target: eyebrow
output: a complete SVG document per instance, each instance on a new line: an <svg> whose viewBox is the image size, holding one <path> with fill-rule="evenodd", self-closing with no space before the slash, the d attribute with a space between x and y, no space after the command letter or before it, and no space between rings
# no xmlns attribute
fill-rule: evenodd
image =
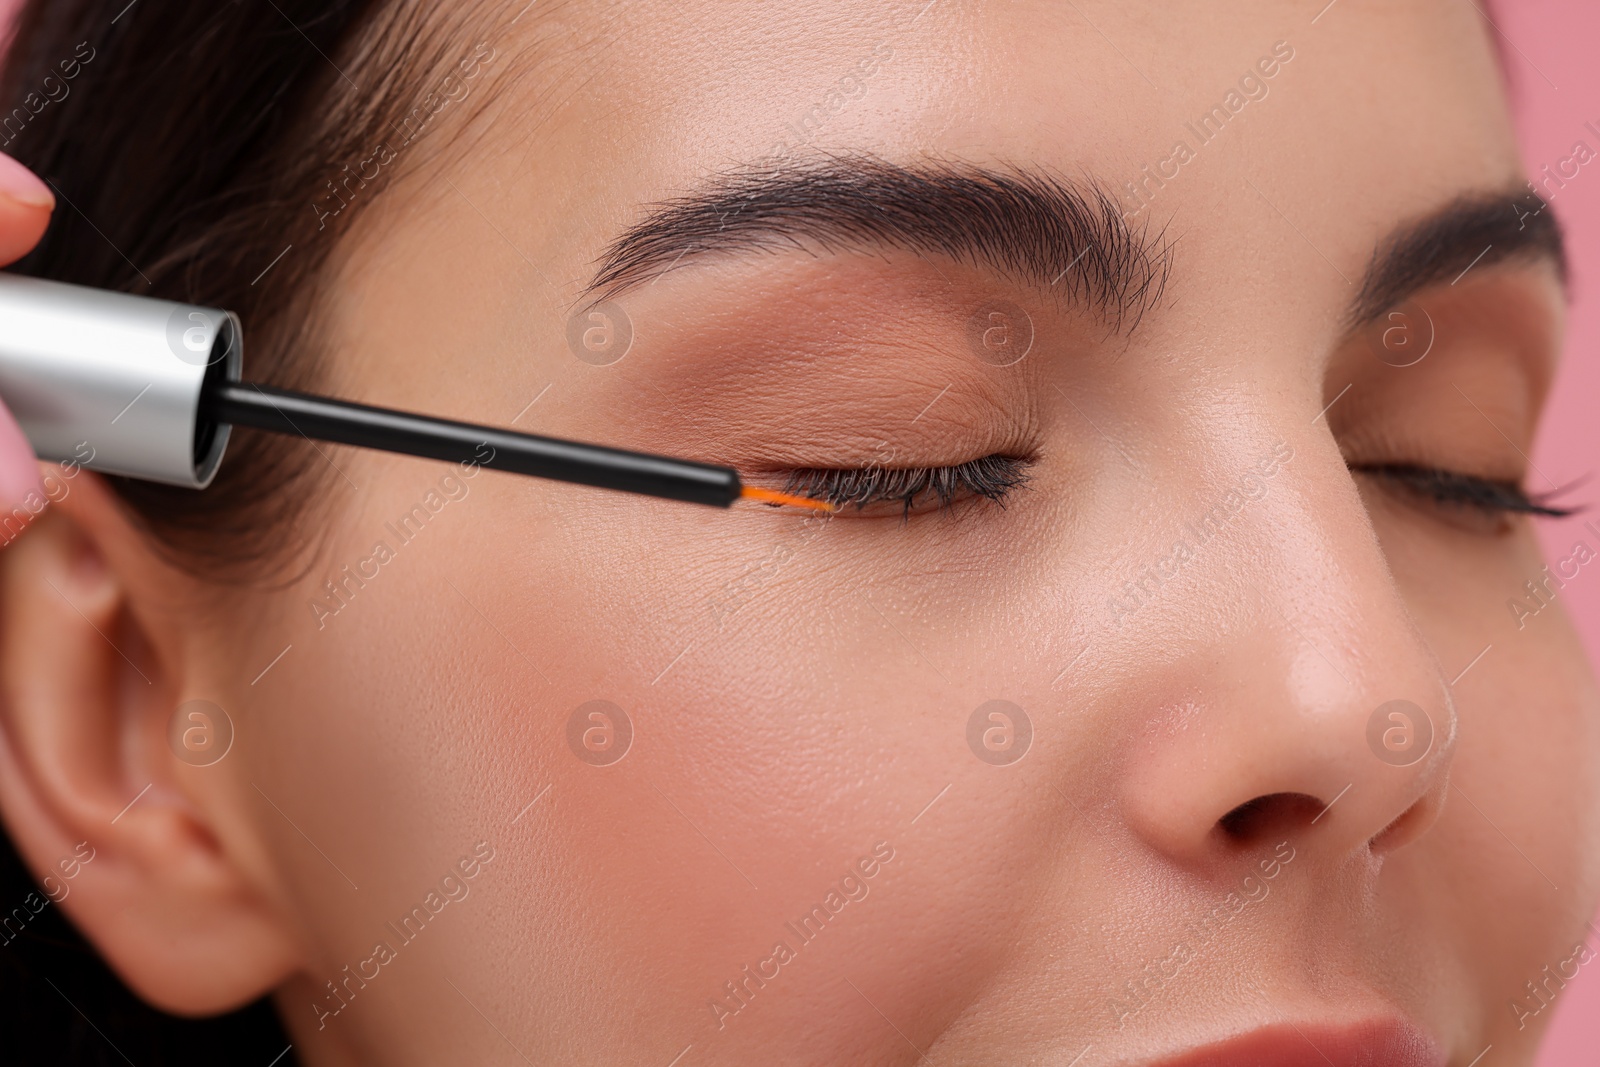
<svg viewBox="0 0 1600 1067"><path fill-rule="evenodd" d="M1506 261L1545 262L1554 268L1564 288L1569 274L1562 229L1543 199L1523 188L1462 195L1421 217L1405 222L1380 241L1369 264L1358 293L1347 313L1347 323L1353 330L1373 320L1422 289L1448 280L1452 286L1470 271Z"/></svg>
<svg viewBox="0 0 1600 1067"><path fill-rule="evenodd" d="M739 167L717 175L692 193L658 203L607 247L580 301L606 300L668 272L690 258L724 252L839 251L847 248L892 247L977 265L1081 304L1121 329L1133 327L1159 301L1170 271L1170 249L1160 235L1130 228L1116 199L1094 183L1075 184L1041 170L928 162L905 166L866 156L829 156L813 163Z"/></svg>

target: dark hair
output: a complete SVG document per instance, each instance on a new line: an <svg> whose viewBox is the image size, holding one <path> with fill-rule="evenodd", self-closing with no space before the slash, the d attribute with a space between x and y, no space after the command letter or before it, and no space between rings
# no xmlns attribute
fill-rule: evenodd
<svg viewBox="0 0 1600 1067"><path fill-rule="evenodd" d="M313 325L320 310L318 279L340 234L394 176L393 158L420 152L409 144L429 128L455 69L473 57L458 41L468 27L444 28L426 0L27 0L0 83L0 146L54 185L58 208L43 242L14 271L237 311L245 325L247 375L290 388L317 388L328 375ZM258 576L263 563L281 563L314 544L309 523L329 469L307 443L241 431L214 483L204 493L115 478L115 489L153 539L179 566L236 580Z"/></svg>
<svg viewBox="0 0 1600 1067"><path fill-rule="evenodd" d="M117 978L31 876L6 839L0 835L0 1018L5 1034L3 1060L18 1067L111 1067L131 1061L143 1067L153 1065L269 1064L290 1045L269 1003L265 999L237 1012L209 1020L178 1019L143 1003ZM297 1061L292 1050L273 1067L292 1067Z"/></svg>
<svg viewBox="0 0 1600 1067"><path fill-rule="evenodd" d="M246 326L246 365L251 379L313 389L327 373L307 325L318 315L318 279L337 239L395 169L371 163L380 151L388 162L426 131L473 53L459 45L469 26L441 27L433 4L412 0L27 0L0 81L0 147L51 182L58 207L43 242L15 271L238 311ZM288 1044L265 1002L209 1023L175 1019L139 1003L60 915L37 887L7 842L0 838L0 990L7 1015L5 1061L49 1063L270 1063ZM246 581L316 542L310 531L325 472L316 452L302 442L240 432L214 484L204 493L112 478L129 511L174 562L199 574ZM25 926L2 921L22 907Z"/></svg>

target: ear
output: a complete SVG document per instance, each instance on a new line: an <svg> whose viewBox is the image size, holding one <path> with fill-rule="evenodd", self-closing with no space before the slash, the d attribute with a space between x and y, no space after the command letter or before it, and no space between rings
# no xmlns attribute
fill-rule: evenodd
<svg viewBox="0 0 1600 1067"><path fill-rule="evenodd" d="M200 584L162 561L104 481L90 472L51 466L46 481L53 501L22 536L0 552L0 812L14 843L42 884L130 987L159 1008L191 1016L236 1008L281 983L303 958L284 909L273 904L256 850L228 813L237 788L224 762L202 767L180 758L168 737L175 710L191 699L217 698L215 693L195 692L197 656L203 652ZM16 935L9 920L0 918L0 941Z"/></svg>

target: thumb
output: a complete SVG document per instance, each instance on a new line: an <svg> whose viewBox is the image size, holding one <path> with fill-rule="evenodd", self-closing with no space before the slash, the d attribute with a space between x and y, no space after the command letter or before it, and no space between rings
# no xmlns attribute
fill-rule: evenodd
<svg viewBox="0 0 1600 1067"><path fill-rule="evenodd" d="M0 546L7 544L43 509L46 499L38 465L30 445L11 413L0 403Z"/></svg>
<svg viewBox="0 0 1600 1067"><path fill-rule="evenodd" d="M10 263L26 254L39 242L49 222L56 201L49 187L18 161L0 153L0 264ZM8 543L44 504L43 488L34 454L15 417L0 403L0 544Z"/></svg>

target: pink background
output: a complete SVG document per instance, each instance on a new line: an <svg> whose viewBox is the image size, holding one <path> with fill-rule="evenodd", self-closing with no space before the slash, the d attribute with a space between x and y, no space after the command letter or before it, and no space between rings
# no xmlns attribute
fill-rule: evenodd
<svg viewBox="0 0 1600 1067"><path fill-rule="evenodd" d="M1587 121L1600 128L1600 6L1593 0L1499 0L1494 15L1511 80L1524 159L1531 175L1542 177L1541 168L1571 156L1578 140L1600 153L1600 136L1585 127ZM1549 201L1566 228L1572 271L1572 315L1563 366L1553 390L1543 431L1531 457L1536 467L1560 485L1590 474L1597 479L1579 489L1567 503L1600 502L1600 411L1600 253L1600 159L1584 167L1562 188L1553 188ZM1600 967L1585 967L1556 1003L1554 1023L1538 1060L1539 1067L1589 1067L1600 1062ZM1592 663L1600 664L1600 577L1586 569L1560 592L1560 599L1577 625ZM1584 518L1600 518L1599 506L1584 516L1542 522L1541 534L1547 558L1565 557L1579 538L1595 548L1596 538L1582 529ZM1588 944L1600 951L1600 936L1590 934ZM1542 486L1536 474L1528 484Z"/></svg>
<svg viewBox="0 0 1600 1067"><path fill-rule="evenodd" d="M1521 144L1530 174L1570 156L1576 140L1600 153L1600 137L1583 124L1600 124L1600 5L1594 0L1498 0L1493 11L1513 87ZM1600 283L1600 160L1595 160L1549 199L1566 228L1573 273L1572 319L1563 367L1554 388L1544 428L1531 459L1536 467L1559 485L1593 474L1597 479L1575 494L1573 501L1600 500L1600 423ZM1586 967L1562 995L1537 1067L1589 1067L1600 1062L1600 967ZM1587 567L1561 593L1561 600L1577 625L1592 662L1600 664L1600 577ZM1548 558L1563 556L1580 537L1594 546L1596 539L1581 528L1584 517L1600 517L1600 507L1583 516L1543 522L1541 534ZM0 0L0 26L7 26L19 0ZM1600 936L1590 936L1590 945L1600 951ZM1529 485L1540 488L1537 476ZM1490 1058L1481 1067L1494 1067Z"/></svg>

